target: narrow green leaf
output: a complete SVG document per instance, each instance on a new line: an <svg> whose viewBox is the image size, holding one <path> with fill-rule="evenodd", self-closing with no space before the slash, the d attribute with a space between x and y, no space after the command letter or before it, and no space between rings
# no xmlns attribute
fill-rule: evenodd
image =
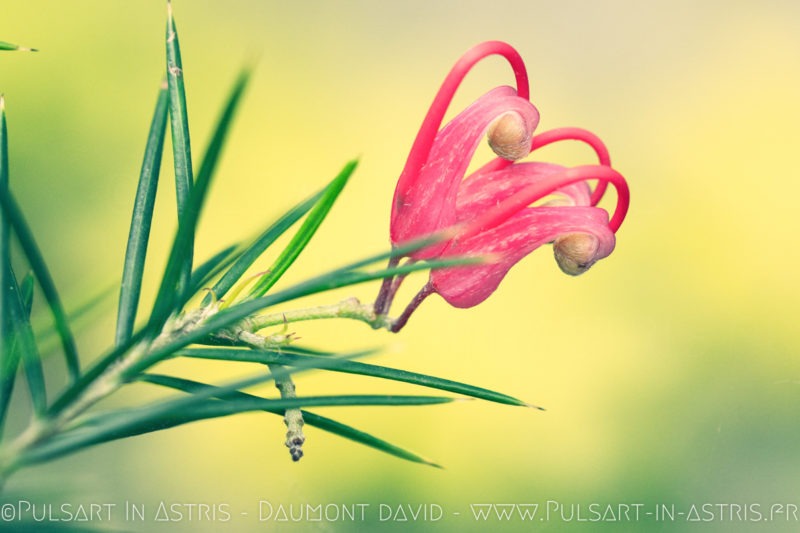
<svg viewBox="0 0 800 533"><path fill-rule="evenodd" d="M3 335L4 339L3 352L2 358L0 358L0 437L2 437L9 404L13 391L16 379L17 371L19 364L19 351L14 349L11 345L13 334L4 327Z"/></svg>
<svg viewBox="0 0 800 533"><path fill-rule="evenodd" d="M252 297L263 296L280 278L299 256L328 214L333 205L357 166L358 162L354 160L347 163L336 178L331 182L315 205L309 213L306 219L290 242L264 276L258 280L250 293Z"/></svg>
<svg viewBox="0 0 800 533"><path fill-rule="evenodd" d="M0 51L28 51L35 52L39 50L33 48L25 47L8 42L0 41Z"/></svg>
<svg viewBox="0 0 800 533"><path fill-rule="evenodd" d="M325 369L329 371L361 375L408 383L424 387L446 391L497 403L518 406L529 406L529 404L511 396L487 389L438 377L354 361L335 359L292 353L292 347L280 349L282 351L264 351L248 349L226 348L190 348L179 351L176 355L195 358L221 360L290 366L301 362L305 365L313 365L315 360L325 365Z"/></svg>
<svg viewBox="0 0 800 533"><path fill-rule="evenodd" d="M19 357L25 372L34 412L38 416L44 415L47 407L45 383L41 360L28 316L25 312L21 293L12 268L11 273L10 285L4 293L10 325L9 331L10 335L11 350L19 351Z"/></svg>
<svg viewBox="0 0 800 533"><path fill-rule="evenodd" d="M403 275L418 271L483 263L483 258L448 258L442 259L412 263L370 272L354 271L339 269L330 273L315 277L278 292L256 299L241 303L223 311L211 318L208 324L210 328L232 324L267 307L306 296L395 275Z"/></svg>
<svg viewBox="0 0 800 533"><path fill-rule="evenodd" d="M170 428L196 421L261 410L283 410L302 407L325 406L416 406L449 403L455 399L447 397L418 396L356 395L303 397L271 400L253 396L222 401L210 399L194 400L195 396L207 394L203 391L190 397L188 402L183 399L170 402L160 402L141 408L119 410L112 413L104 413L102 417L73 430L67 431L38 446L34 447L17 458L14 467L51 459L95 444ZM180 408L171 408L175 404L181 404ZM209 391L208 396L214 396L215 392Z"/></svg>
<svg viewBox="0 0 800 533"><path fill-rule="evenodd" d="M340 436L361 444L402 459L417 463L424 464L438 468L442 468L441 465L433 461L407 449L400 447L378 437L332 419L304 410L302 410L304 420L306 424Z"/></svg>
<svg viewBox="0 0 800 533"><path fill-rule="evenodd" d="M0 364L6 351L5 336L2 329L7 321L6 301L3 295L10 284L10 271L11 267L10 250L11 246L10 235L10 226L3 208L0 212ZM0 195L4 196L8 194L9 186L9 168L7 129L4 97L0 94Z"/></svg>
<svg viewBox="0 0 800 533"><path fill-rule="evenodd" d="M11 258L10 225L4 209L0 213L0 293L4 293L10 281ZM9 193L9 173L8 138L4 97L0 93L0 195L5 196ZM0 296L0 325L5 323L5 303L4 298ZM2 337L0 335L0 348L3 348ZM0 351L0 357L2 357L2 351Z"/></svg>
<svg viewBox="0 0 800 533"><path fill-rule="evenodd" d="M452 237L452 231L444 230L437 233L394 246L388 250L365 258L343 266L333 270L324 275L333 277L339 274L356 270L376 263L385 260L393 258L402 258L413 252L448 239ZM475 262L477 258L465 258L463 264L470 264Z"/></svg>
<svg viewBox="0 0 800 533"><path fill-rule="evenodd" d="M0 204L17 237L42 290L42 294L48 304L53 316L55 326L60 338L65 357L70 380L74 383L80 375L79 361L74 338L70 329L67 317L51 275L37 244L20 208L10 191L0 190Z"/></svg>
<svg viewBox="0 0 800 533"><path fill-rule="evenodd" d="M176 190L178 221L191 219L190 198L194 184L191 148L185 92L184 72L181 59L179 41L172 11L172 6L169 1L167 5L168 11L166 37L167 76L169 99L169 114L170 118ZM186 244L181 251L177 274L176 285L178 292L185 290L188 285L192 268L192 260L194 244L195 223L184 228Z"/></svg>
<svg viewBox="0 0 800 533"><path fill-rule="evenodd" d="M21 299L23 306L23 312L29 322L30 322L34 295L34 285L35 281L32 272L28 272L23 279L20 288Z"/></svg>
<svg viewBox="0 0 800 533"><path fill-rule="evenodd" d="M110 366L118 360L137 343L143 340L147 333L147 329L141 329L135 333L131 339L125 345L117 347L101 358L85 372L79 381L64 391L53 403L48 413L51 417L55 417L67 407L74 400L96 379ZM231 392L265 382L275 378L272 372L260 374L253 378L238 381L223 387L218 387L223 393ZM170 403L162 403L160 408L168 410L172 408L180 408L193 402L210 398L214 395L201 392L187 399L180 400ZM128 368L127 375L122 378L132 381L138 379L141 367ZM289 370L281 370L280 375L292 375Z"/></svg>
<svg viewBox="0 0 800 533"><path fill-rule="evenodd" d="M294 344L288 347L289 353L301 355L308 355L313 356L328 357L338 355L334 352L328 351L311 348ZM368 353L375 353L379 352L379 348L373 348L368 350Z"/></svg>
<svg viewBox="0 0 800 533"><path fill-rule="evenodd" d="M222 250L204 262L193 271L190 284L190 292L194 294L203 288L207 288L208 283L223 270L241 256L242 251L238 245L232 245Z"/></svg>
<svg viewBox="0 0 800 533"><path fill-rule="evenodd" d="M408 264L366 273L349 271L396 255L401 256L446 238L446 234L439 234L412 242L383 253L368 257L273 294L236 305L215 315L211 321L179 338L158 348L130 369L133 376L190 344L200 341L211 334L233 325L262 309L314 293L396 275L432 268L471 264L482 261L480 258L458 258L436 261ZM122 346L115 348L101 357L88 369L77 383L63 391L51 407L50 414L55 415L65 408L95 379L120 358L136 343L147 337L151 333L147 327L135 333L131 341Z"/></svg>
<svg viewBox="0 0 800 533"><path fill-rule="evenodd" d="M188 407L159 414L155 417L150 417L149 413L126 413L118 423L122 426L133 425L146 428L148 432L161 428L162 424L176 422L172 425L178 425L192 421L266 409L283 410L304 407L380 406L418 406L450 403L456 400L455 398L439 396L403 395L337 395L333 396L314 396L279 399L267 399L253 396L228 400L224 402L212 401L195 402Z"/></svg>
<svg viewBox="0 0 800 533"><path fill-rule="evenodd" d="M298 204L288 211L270 226L252 242L225 274L219 280L204 299L203 305L208 305L213 298L222 299L227 293L269 246L270 246L307 212L319 199L325 190L324 189Z"/></svg>
<svg viewBox="0 0 800 533"><path fill-rule="evenodd" d="M3 208L0 212L0 436L3 429L9 401L12 393L18 365L17 351L12 349L13 323L8 310L9 306L7 294L15 287L12 278L10 255L10 228ZM0 94L0 195L5 196L8 190L8 155L7 132L4 97Z"/></svg>
<svg viewBox="0 0 800 533"><path fill-rule="evenodd" d="M145 340L151 332L147 327L137 330L128 341L119 346L114 347L108 352L100 357L80 376L78 380L62 391L60 395L53 402L48 411L48 415L52 417L56 416L75 400L80 394L112 365L118 361L135 346Z"/></svg>
<svg viewBox="0 0 800 533"><path fill-rule="evenodd" d="M193 186L185 214L179 220L179 224L150 321L150 326L159 329L170 314L185 303L191 295L188 277L185 283L180 281L186 263L185 258L190 257L194 242L194 234L226 137L239 102L249 80L250 70L244 69L236 81L218 122L200 167L197 181Z"/></svg>
<svg viewBox="0 0 800 533"><path fill-rule="evenodd" d="M77 350L73 336L70 330L62 304L54 283L39 248L27 223L8 186L8 140L4 98L0 97L0 204L2 215L0 219L0 287L6 287L6 291L17 287L16 282L10 274L10 241L9 226L13 229L33 271L39 282L43 295L49 306L62 343L68 371L73 383L80 373ZM7 302L1 302L0 307L0 320L4 320L3 316L9 313L2 304Z"/></svg>
<svg viewBox="0 0 800 533"><path fill-rule="evenodd" d="M326 274L278 292L259 298L241 303L221 311L207 320L205 324L168 343L160 346L129 368L132 373L141 372L186 346L200 341L209 335L231 326L265 308L308 295L395 275L430 269L479 263L483 259L469 258L452 258L404 265L371 272L340 272L335 276Z"/></svg>
<svg viewBox="0 0 800 533"><path fill-rule="evenodd" d="M437 464L415 453L390 443L384 440L332 419L303 410L302 414L306 426L315 427L394 456L414 462L440 467ZM214 386L189 380L162 375L146 374L140 378L141 381L191 393L195 393ZM254 396L237 391L232 393L214 395L217 399L225 400L239 398L250 398ZM266 409L263 411L283 416L284 411L276 409Z"/></svg>
<svg viewBox="0 0 800 533"><path fill-rule="evenodd" d="M64 391L53 403L48 413L51 416L56 416L75 400L82 392L110 366L116 362L134 346L146 338L148 331L143 328L136 332L127 344L117 347L102 357L82 375L80 380ZM254 378L238 381L220 388L229 392L259 384L273 379L277 376L281 377L290 375L306 368L300 363L290 370L283 369L275 372L260 374ZM144 362L128 366L122 378L129 381L137 379L141 372L152 364L151 358L146 358ZM164 359L167 355L172 354L175 350L166 351L166 356L162 348L155 351L156 360ZM358 357L364 353L360 352L355 354L350 354L342 357ZM194 399L209 398L198 394L193 397Z"/></svg>
<svg viewBox="0 0 800 533"><path fill-rule="evenodd" d="M132 335L138 307L158 183L166 129L168 94L166 84L162 82L157 98L156 105L147 140L135 198L124 263L119 299L115 337L115 344L120 345Z"/></svg>
<svg viewBox="0 0 800 533"><path fill-rule="evenodd" d="M91 317L90 312L100 312L100 304L116 292L118 292L119 283L115 283L106 288L90 296L90 297L71 308L66 310L67 321L72 327L77 329L76 324ZM52 323L45 324L38 320L38 311L34 316L32 322L34 329L34 334L41 347L42 353L47 353L50 349L45 344L58 333Z"/></svg>

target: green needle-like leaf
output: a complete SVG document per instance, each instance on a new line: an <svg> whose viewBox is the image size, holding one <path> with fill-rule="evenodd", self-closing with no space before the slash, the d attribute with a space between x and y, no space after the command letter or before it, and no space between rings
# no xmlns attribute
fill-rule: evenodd
<svg viewBox="0 0 800 533"><path fill-rule="evenodd" d="M32 272L28 272L23 279L18 292L13 290L16 284L14 280L14 274L12 270L9 275L11 292L3 298L10 301L9 306L12 316L12 324L8 332L16 352L22 352L25 369L34 406L34 412L40 417L46 409L46 392L40 352L36 343L36 337L31 325L31 314L33 302L35 280ZM11 371L15 373L19 358L19 354L14 354L10 360ZM0 400L1 403L9 398L13 387L14 374L8 376L10 381L5 400ZM0 415L0 429L2 426L2 415ZM18 300L15 299L15 291L18 295ZM0 373L4 372L0 367Z"/></svg>
<svg viewBox="0 0 800 533"><path fill-rule="evenodd" d="M47 407L45 382L41 359L34 337L29 318L26 312L21 293L12 269L10 283L4 295L7 307L8 314L11 324L9 329L11 349L19 351L19 359L22 363L25 372L34 412L38 416L42 416L45 412Z"/></svg>
<svg viewBox="0 0 800 533"><path fill-rule="evenodd" d="M200 341L209 335L231 326L267 307L312 294L382 278L392 275L404 274L432 268L441 268L459 265L472 264L483 261L482 259L466 258L456 258L415 263L371 272L343 272L336 275L326 274L278 292L259 298L241 303L222 311L211 317L201 326L172 341L160 346L129 367L129 373L135 374L170 356L187 345ZM113 352L103 358L97 365L104 368L114 362L120 354Z"/></svg>
<svg viewBox="0 0 800 533"><path fill-rule="evenodd" d="M316 204L309 213L305 221L285 249L263 277L257 282L250 294L254 297L263 296L280 278L298 257L315 233L325 218L357 166L357 161L349 161L339 174L325 190Z"/></svg>
<svg viewBox="0 0 800 533"><path fill-rule="evenodd" d="M6 218L4 209L0 213L0 436L3 429L9 401L13 390L18 364L18 351L13 348L12 340L14 335L13 321L9 311L9 294L14 285L11 269L10 250L10 227ZM8 156L7 133L4 99L0 94L0 194L6 196L8 189Z"/></svg>
<svg viewBox="0 0 800 533"><path fill-rule="evenodd" d="M56 288L43 257L28 225L8 186L8 147L4 100L0 96L0 205L2 213L0 227L0 285L8 290L12 287L16 289L16 280L12 281L9 253L9 226L13 229L33 271L39 282L43 295L49 306L62 344L69 376L74 383L80 374L78 355L75 342ZM7 300L0 303L0 319L11 313L4 305L15 305Z"/></svg>
<svg viewBox="0 0 800 533"><path fill-rule="evenodd" d="M312 426L329 432L396 457L407 460L412 462L424 464L438 468L442 468L441 465L418 454L350 426L329 418L304 410L302 410L303 418L306 425Z"/></svg>
<svg viewBox="0 0 800 533"><path fill-rule="evenodd" d="M204 262L193 271L190 284L190 292L193 294L206 287L208 283L223 270L241 256L242 251L240 246L232 245L222 250Z"/></svg>
<svg viewBox="0 0 800 533"><path fill-rule="evenodd" d="M511 396L483 388L433 376L353 361L312 356L292 352L292 348L282 348L280 352L230 348L190 348L179 351L177 355L194 358L222 360L291 366L301 362L305 365L313 365L315 360L324 365L326 370L367 376L407 383L450 392L498 403L519 406L530 406L529 404Z"/></svg>
<svg viewBox="0 0 800 533"><path fill-rule="evenodd" d="M6 256L3 263L4 277L0 297L3 301L4 313L2 325L3 347L2 361L0 361L0 371L3 375L0 379L0 429L4 420L14 383L16 370L21 359L24 370L34 412L39 417L46 411L46 391L41 359L35 342L30 320L30 306L33 296L33 278L29 274L25 279L25 294L18 284L13 270Z"/></svg>
<svg viewBox="0 0 800 533"><path fill-rule="evenodd" d="M122 346L114 348L111 352L102 357L82 375L79 381L64 391L53 403L49 411L49 415L56 416L61 412L74 400L111 365L116 362L136 344L142 341L146 338L147 329L141 329L135 333L129 342ZM279 377L284 378L292 374L306 369L305 363L300 362L291 369L278 369L269 373L264 373L252 378L235 382L219 389L223 392L230 392L262 383ZM139 363L128 366L122 376L123 380L132 381L138 379L141 372L149 367L155 361L159 361L170 355L182 346L171 350L169 346L165 352L163 348L154 351L153 357L149 357ZM205 396L201 393L193 396L190 401L209 398L213 395ZM359 352L341 357L349 358L362 356L369 352ZM321 368L314 363L314 368ZM312 368L309 361L308 369Z"/></svg>
<svg viewBox="0 0 800 533"><path fill-rule="evenodd" d="M197 342L210 335L233 325L265 308L308 295L382 278L393 275L406 274L416 271L478 263L484 261L479 258L455 258L425 262L421 262L383 269L373 272L340 272L335 275L326 274L278 292L259 298L241 303L222 311L211 317L201 326L172 341L158 347L129 368L129 372L133 374L143 371L188 345ZM104 366L112 363L113 352L97 363Z"/></svg>
<svg viewBox="0 0 800 533"><path fill-rule="evenodd" d="M415 453L390 443L384 440L332 419L303 410L302 415L306 425L315 427L394 456L414 462L440 467L437 464ZM214 388L213 386L189 380L168 376L151 374L145 374L139 379L142 381L191 393L210 388ZM215 395L214 397L223 400L239 398L253 398L254 396L237 391L232 393ZM264 411L283 416L284 411L276 409L266 409Z"/></svg>
<svg viewBox="0 0 800 533"><path fill-rule="evenodd" d="M75 383L63 390L51 405L48 411L48 415L52 417L60 413L84 391L113 364L121 358L132 349L135 345L144 341L150 332L149 328L143 328L136 331L128 341L121 345L117 346L94 362L80 377Z"/></svg>
<svg viewBox="0 0 800 533"><path fill-rule="evenodd" d="M176 188L177 208L179 221L188 219L191 215L190 198L194 183L191 148L185 92L185 84L178 37L172 11L172 5L168 2L168 13L166 34L167 76L169 99L169 106ZM195 224L184 229L189 246L182 250L177 277L177 287L179 291L186 290L191 275Z"/></svg>
<svg viewBox="0 0 800 533"><path fill-rule="evenodd" d="M0 51L28 51L35 52L39 50L33 48L25 47L8 42L0 41Z"/></svg>
<svg viewBox="0 0 800 533"><path fill-rule="evenodd" d="M372 272L352 272L351 269L359 268L396 255L400 256L429 245L444 237L439 235L422 239L358 261L273 294L236 305L217 314L205 324L178 338L155 349L137 363L128 369L131 376L135 376L181 349L225 328L232 326L262 309L314 293L396 275L434 268L472 264L483 262L483 258L457 258L401 265ZM84 391L88 385L121 357L137 342L142 341L151 331L146 328L138 331L130 341L122 346L115 348L97 360L85 373L78 382L64 391L51 406L50 414L54 415L60 412Z"/></svg>
<svg viewBox="0 0 800 533"><path fill-rule="evenodd" d="M136 194L124 263L118 310L115 343L119 345L126 341L132 335L138 307L157 189L164 143L166 126L168 94L166 84L162 83L158 96L148 136Z"/></svg>
<svg viewBox="0 0 800 533"><path fill-rule="evenodd" d="M250 71L246 69L239 75L215 129L201 165L197 181L192 189L187 209L179 220L178 229L170 254L150 321L150 326L158 330L170 314L182 306L191 295L188 276L185 283L181 281L186 264L185 257L190 256L194 243L195 229L214 175L215 169L236 110L250 76Z"/></svg>
<svg viewBox="0 0 800 533"><path fill-rule="evenodd" d="M60 413L112 364L125 354L134 344L143 340L148 330L143 329L136 332L128 343L113 350L88 369L77 383L65 390L53 403L48 413L52 418ZM280 377L289 376L293 373L304 369L299 366L291 370L281 369L275 372L263 373L255 377L237 381L224 387L218 387L218 392L226 393L252 386ZM174 402L161 404L161 408L166 410L182 408L195 402L213 397L213 393L200 392L189 398L179 399ZM128 367L126 374L122 376L122 380L133 381L139 378L141 367Z"/></svg>
<svg viewBox="0 0 800 533"><path fill-rule="evenodd" d="M19 350L13 349L12 342L13 334L7 326L3 332L3 353L0 359L0 437L2 437L4 426L9 404L16 379L17 370L19 365Z"/></svg>
<svg viewBox="0 0 800 533"><path fill-rule="evenodd" d="M447 397L418 396L357 395L304 397L271 400L253 396L220 401L206 398L195 399L196 395L214 397L215 390L207 392L203 391L190 397L168 402L158 402L141 408L127 409L102 414L94 420L90 419L75 429L66 431L43 444L32 448L19 456L13 466L17 467L51 459L91 445L165 429L196 421L261 410L283 410L303 407L326 406L415 406L448 403L455 399ZM223 390L222 395L233 391Z"/></svg>
<svg viewBox="0 0 800 533"><path fill-rule="evenodd" d="M25 276L20 286L20 294L23 307L23 312L29 322L30 321L34 295L34 288L35 280L32 272L28 272Z"/></svg>
<svg viewBox="0 0 800 533"><path fill-rule="evenodd" d="M76 382L80 374L79 361L74 339L70 329L67 317L51 275L32 233L16 201L10 191L0 191L0 203L5 214L13 229L33 271L39 283L42 293L50 308L54 320L55 326L60 338L66 361L68 373L72 382Z"/></svg>
<svg viewBox="0 0 800 533"><path fill-rule="evenodd" d="M10 226L4 210L0 211L0 368L3 368L2 360L6 353L6 338L4 329L8 314L6 309L5 288L9 286L11 277L10 240ZM0 195L4 196L8 194L9 186L9 168L7 130L4 97L0 94Z"/></svg>
<svg viewBox="0 0 800 533"><path fill-rule="evenodd" d="M315 205L325 190L324 189L292 208L271 225L258 237L252 242L231 267L214 286L203 302L204 306L209 304L213 298L222 299L236 282L240 280L247 270L261 255L272 244Z"/></svg>
<svg viewBox="0 0 800 533"><path fill-rule="evenodd" d="M118 292L118 283L114 283L106 288L92 295L84 301L71 308L66 311L68 323L77 330L76 324L89 320L93 312L97 313L102 310L100 304L110 297L116 292ZM34 316L32 322L34 329L34 334L41 347L42 353L46 353L52 349L45 346L57 332L52 323L45 323L38 321L38 311Z"/></svg>

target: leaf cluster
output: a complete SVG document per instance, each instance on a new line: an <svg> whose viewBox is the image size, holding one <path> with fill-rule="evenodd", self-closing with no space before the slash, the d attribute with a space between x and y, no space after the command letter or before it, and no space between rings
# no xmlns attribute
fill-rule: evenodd
<svg viewBox="0 0 800 533"><path fill-rule="evenodd" d="M249 347L235 341L243 323L265 309L282 305L312 294L416 271L475 262L461 257L398 266L395 259L442 238L434 236L341 266L312 278L274 290L322 225L358 165L350 160L328 184L275 219L255 238L227 246L200 264L194 263L197 228L229 134L251 76L251 67L244 68L234 82L194 173L185 80L176 25L170 8L167 25L165 78L158 90L136 190L119 291L114 345L105 353L93 358L78 353L72 323L79 313L67 314L40 247L9 185L8 133L4 101L0 96L0 328L0 439L19 377L24 376L32 414L29 428L0 445L0 480L21 467L51 460L101 443L157 431L205 419L258 411L284 416L288 410L299 410L306 424L404 459L436 466L436 462L342 422L308 410L328 406L417 406L451 402L460 395L519 407L529 405L511 396L447 379L356 361L369 353L333 354L291 345L274 349ZM410 384L450 394L446 395L338 395L268 398L247 391L251 386L270 381L285 384L295 374L312 370L349 374ZM177 228L151 309L142 310L142 281L149 264L147 256L168 125L170 130L176 196ZM254 376L228 384L202 383L192 379L158 374L152 369L165 360L177 358L211 359L256 365ZM35 290L39 292L59 340L67 381L62 388L46 383L41 347L46 334L37 334L31 324ZM148 404L112 409L89 409L115 391L131 383L146 383L175 390L177 395ZM253 281L247 274L268 250L277 259ZM273 251L276 241L298 226L281 251ZM24 262L30 270L20 278L14 266ZM0 42L0 50L18 50L18 46ZM234 339L230 346L221 347L220 338ZM387 268L373 265L390 259ZM189 304L203 296L197 308Z"/></svg>

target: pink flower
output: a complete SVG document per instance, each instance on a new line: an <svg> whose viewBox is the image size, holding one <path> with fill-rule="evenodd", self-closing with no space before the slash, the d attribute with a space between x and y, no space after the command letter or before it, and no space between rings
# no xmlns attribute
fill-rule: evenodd
<svg viewBox="0 0 800 533"><path fill-rule="evenodd" d="M629 193L625 179L610 166L608 151L600 139L590 132L577 128L563 128L532 135L539 121L539 113L528 99L528 85L525 67L516 51L505 43L491 41L472 48L456 64L446 78L424 120L395 190L391 221L391 239L394 246L449 228L455 228L456 237L409 254L409 261L450 256L492 256L492 261L479 265L447 268L432 271L429 281L395 323L393 330L398 331L423 299L434 292L456 307L471 307L485 300L496 288L512 266L541 245L552 242L557 263L567 274L578 275L614 250L616 233L627 212ZM494 54L502 55L514 69L518 89L499 87L483 95L440 130L444 115L456 89L470 68L481 59ZM548 163L519 161L533 151L550 143L570 139L585 142L593 148L600 164L568 168ZM484 134L498 157L464 178L475 151ZM376 313L385 315L402 278L385 281L375 305ZM597 207L610 182L617 191L617 204L611 219L605 209ZM589 185L590 180L598 182L593 191Z"/></svg>

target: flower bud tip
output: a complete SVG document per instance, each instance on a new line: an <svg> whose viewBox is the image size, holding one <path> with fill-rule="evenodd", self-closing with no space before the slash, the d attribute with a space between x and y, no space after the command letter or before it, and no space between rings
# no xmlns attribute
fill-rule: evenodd
<svg viewBox="0 0 800 533"><path fill-rule="evenodd" d="M591 234L585 233L571 233L557 237L554 242L553 249L555 258L559 266L564 273L574 276L579 275L586 271L594 264L599 245L599 241L597 237Z"/></svg>
<svg viewBox="0 0 800 533"><path fill-rule="evenodd" d="M489 127L487 133L487 137L489 145L495 154L507 160L514 161L527 156L530 151L531 141L531 132L529 132L524 120L517 112L508 112L496 119Z"/></svg>

